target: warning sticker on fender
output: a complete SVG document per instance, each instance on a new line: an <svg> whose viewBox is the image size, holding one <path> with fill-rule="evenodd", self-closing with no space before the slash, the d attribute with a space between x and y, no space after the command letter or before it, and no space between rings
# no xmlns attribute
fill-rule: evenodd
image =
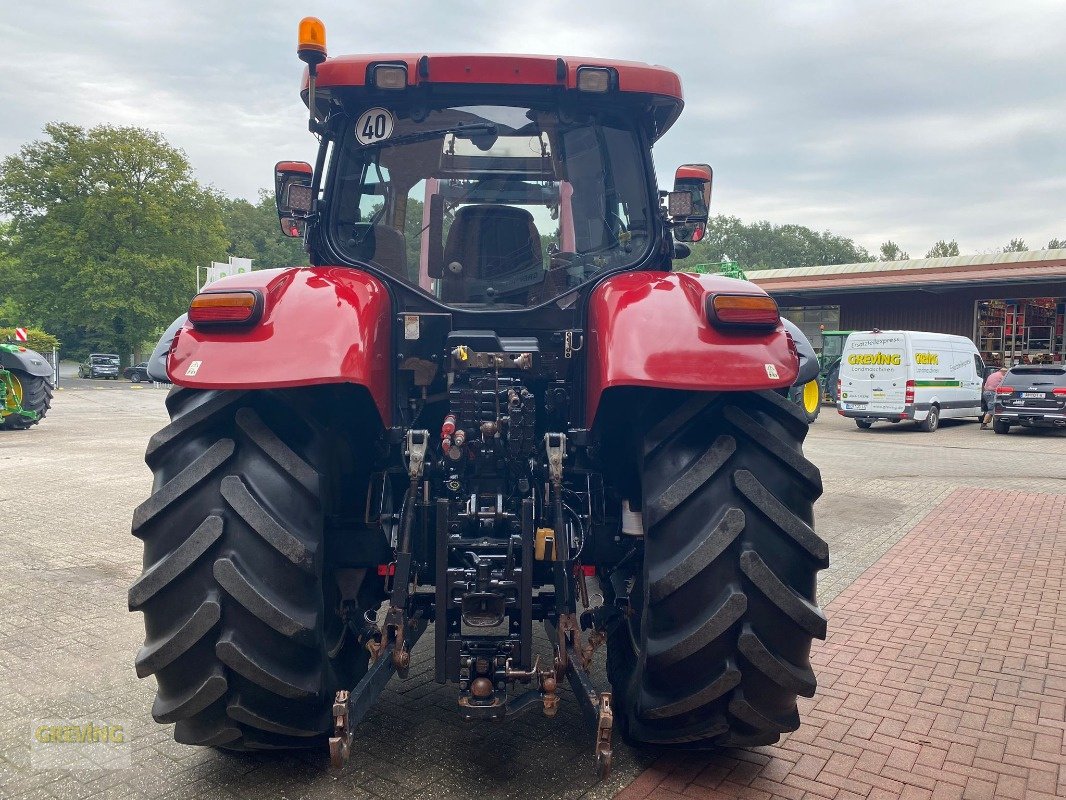
<svg viewBox="0 0 1066 800"><path fill-rule="evenodd" d="M779 380L779 375L775 365L771 364L766 364L764 365L767 376L772 380Z"/></svg>
<svg viewBox="0 0 1066 800"><path fill-rule="evenodd" d="M185 375L187 377L191 377L196 375L202 363L200 360L192 361L186 370Z"/></svg>

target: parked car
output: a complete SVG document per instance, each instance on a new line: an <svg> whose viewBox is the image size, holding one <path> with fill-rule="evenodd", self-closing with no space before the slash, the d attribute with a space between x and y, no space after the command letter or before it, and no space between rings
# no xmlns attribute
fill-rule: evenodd
<svg viewBox="0 0 1066 800"><path fill-rule="evenodd" d="M79 377L93 379L97 378L118 379L120 370L120 360L118 354L91 354L85 363L79 364Z"/></svg>
<svg viewBox="0 0 1066 800"><path fill-rule="evenodd" d="M854 419L858 428L869 429L876 420L895 422L913 419L924 432L936 431L941 418L981 418L984 363L973 342L965 337L946 334L909 331L876 331L851 333L845 343L839 369L839 410L842 415Z"/></svg>
<svg viewBox="0 0 1066 800"><path fill-rule="evenodd" d="M123 372L123 376L132 382L137 383L150 380L147 369L148 365L147 361L125 368Z"/></svg>
<svg viewBox="0 0 1066 800"><path fill-rule="evenodd" d="M1066 427L1066 365L1020 365L1009 369L997 390L993 415L993 429L998 434L1007 434L1013 425L1032 427Z"/></svg>

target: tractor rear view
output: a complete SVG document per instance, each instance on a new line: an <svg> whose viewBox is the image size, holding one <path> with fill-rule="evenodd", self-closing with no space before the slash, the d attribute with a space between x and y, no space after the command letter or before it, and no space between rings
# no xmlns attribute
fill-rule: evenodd
<svg viewBox="0 0 1066 800"><path fill-rule="evenodd" d="M197 296L161 342L149 373L176 385L167 402L172 422L152 438L145 457L155 476L153 493L134 513L133 532L144 541L144 572L129 592L130 609L143 611L147 636L135 668L159 683L152 715L184 743L239 749L326 746L338 766L352 757L352 732L391 676L408 674L412 651L432 650L436 681L455 686L456 714L485 723L536 711L554 717L567 679L594 728L590 747L601 775L609 769L614 726L634 745L708 747L768 744L799 725L796 698L816 691L808 651L827 624L815 598L815 574L828 564L827 546L814 532L812 506L821 491L819 472L801 453L808 422L786 395L793 382L812 378L772 299L747 281L672 272L672 261L688 249L676 239L702 236L711 190L710 167L686 164L678 192L658 192L650 151L683 109L680 80L665 68L627 62L535 56L380 55L327 58L321 22L301 22L300 55L309 64L303 91L320 144L315 165L282 161L274 172L282 230L305 239L311 268L258 271L223 279ZM610 686L596 686L588 667L605 648ZM535 626L546 629L551 657L534 655Z"/></svg>
<svg viewBox="0 0 1066 800"><path fill-rule="evenodd" d="M48 361L40 353L18 344L9 342L0 344L0 430L24 430L38 424L50 409L53 393L52 381L53 371Z"/></svg>

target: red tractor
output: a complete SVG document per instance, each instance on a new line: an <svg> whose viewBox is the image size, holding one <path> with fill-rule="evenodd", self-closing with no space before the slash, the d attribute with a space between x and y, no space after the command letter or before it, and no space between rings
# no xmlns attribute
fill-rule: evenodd
<svg viewBox="0 0 1066 800"><path fill-rule="evenodd" d="M613 724L632 744L694 748L767 744L799 726L796 698L816 691L808 651L827 628L815 594L816 573L828 565L827 545L814 533L812 507L822 488L818 470L801 454L808 423L786 391L815 370L764 291L741 280L671 271L704 228L712 183L708 166L684 165L677 192L658 192L651 149L683 110L680 78L665 67L592 59L497 55L362 55L327 59L321 22L302 21L299 54L308 65L303 94L319 144L316 163L280 162L275 173L282 230L304 238L312 267L255 271L222 279L197 295L159 344L149 372L176 385L166 402L173 421L152 438L145 457L155 476L153 493L135 512L132 532L144 542L144 571L129 592L129 608L143 612L147 635L135 669L159 683L152 714L183 743L243 750L328 744L337 765L349 756L353 730L394 672L405 677L414 649L432 647L436 681L455 685L457 713L470 720L501 720L534 708L554 716L564 676L595 727L594 753L602 775L609 767ZM610 687L595 685L588 668L604 644ZM552 655L534 657L534 623L547 629Z"/></svg>

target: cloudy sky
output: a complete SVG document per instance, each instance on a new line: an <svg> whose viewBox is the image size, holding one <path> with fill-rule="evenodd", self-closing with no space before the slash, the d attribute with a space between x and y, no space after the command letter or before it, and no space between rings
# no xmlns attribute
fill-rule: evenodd
<svg viewBox="0 0 1066 800"><path fill-rule="evenodd" d="M0 156L14 152L52 120L137 125L157 129L188 154L200 179L231 195L250 197L270 182L272 165L281 158L313 159L314 147L297 94L301 65L294 55L298 17L315 14L326 22L330 52L525 52L613 57L665 64L682 74L687 110L655 151L663 179L682 161L707 161L715 167L715 209L748 220L796 223L849 236L873 251L888 238L920 257L937 238L957 238L964 253L994 250L1019 235L1034 249L1066 234L1066 1L1004 0L867 2L843 0L757 2L588 0L342 2L247 0L35 0L0 18Z"/></svg>

